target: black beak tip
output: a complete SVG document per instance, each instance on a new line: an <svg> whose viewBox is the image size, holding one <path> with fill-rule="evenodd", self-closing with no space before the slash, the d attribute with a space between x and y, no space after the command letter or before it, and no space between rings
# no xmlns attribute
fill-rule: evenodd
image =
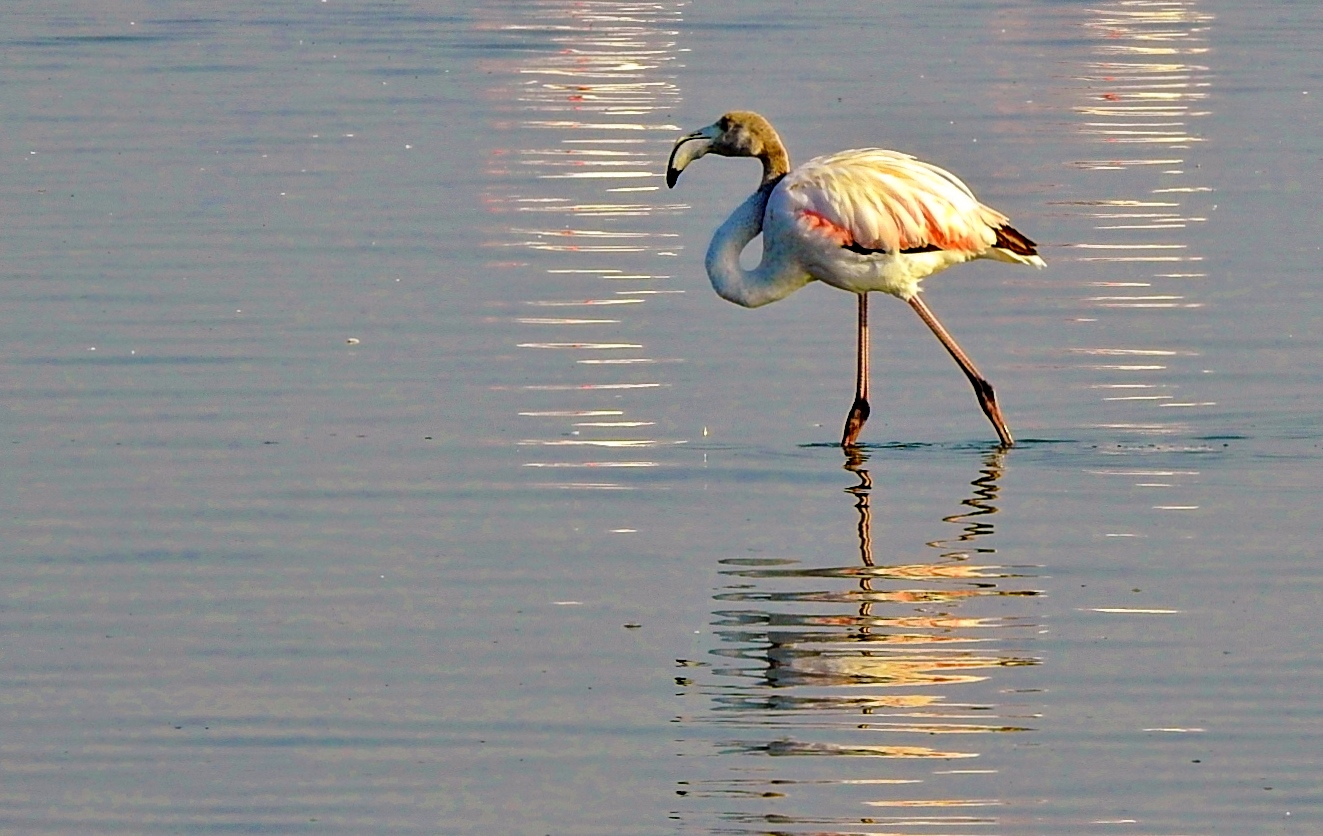
<svg viewBox="0 0 1323 836"><path fill-rule="evenodd" d="M668 188L673 188L678 181L681 171L668 167L666 178Z"/></svg>

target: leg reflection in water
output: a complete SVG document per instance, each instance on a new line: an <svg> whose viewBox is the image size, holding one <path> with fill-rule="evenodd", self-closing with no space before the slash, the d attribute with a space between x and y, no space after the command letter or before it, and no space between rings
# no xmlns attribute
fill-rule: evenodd
<svg viewBox="0 0 1323 836"><path fill-rule="evenodd" d="M966 561L977 554L995 554L995 548L973 546L976 539L992 535L995 531L991 521L978 518L997 514L998 510L994 503L1000 490L998 481L1002 476L1006 450L1001 448L986 455L979 476L971 482L975 495L960 501L967 510L941 518L943 522L960 525L963 531L955 538L927 541L926 546L939 549L952 545L961 545L961 549L942 552L941 558L946 561ZM861 637L869 634L873 605L877 599L872 586L874 578L888 574L878 570L873 558L871 494L873 489L872 477L864 466L869 457L860 449L856 448L848 453L844 468L854 474L860 481L844 490L854 497L858 515L857 530L862 570L859 577L860 590L859 627ZM961 577L957 567L928 566L910 566L909 577ZM977 578L978 567L968 567L970 572L962 577ZM894 571L903 567L890 567Z"/></svg>
<svg viewBox="0 0 1323 836"><path fill-rule="evenodd" d="M998 749L1007 734L1031 732L1031 712L1019 704L1006 669L1039 664L1037 658L1022 651L1038 627L1028 607L1011 603L1039 594L1026 586L1029 576L996 564L991 543L1004 464L1003 451L985 454L956 513L934 514L943 526L958 526L949 538L873 542L874 486L863 450L855 450L847 462L853 483L844 489L854 503L859 558L822 564L819 552L797 558L723 560L722 574L732 581L716 596L722 607L716 612L717 662L698 683L711 702L705 718L719 728L712 779L685 782L684 794L691 799L726 799L718 815L724 823L745 820L754 830L772 814L783 824L801 823L823 833L856 832L863 812L879 807L996 806L996 782L976 777L996 771L955 766ZM981 811L961 810L960 825L996 822ZM891 525L903 517L903 507L881 504ZM897 827L906 816L873 817ZM901 556L919 546L918 559Z"/></svg>

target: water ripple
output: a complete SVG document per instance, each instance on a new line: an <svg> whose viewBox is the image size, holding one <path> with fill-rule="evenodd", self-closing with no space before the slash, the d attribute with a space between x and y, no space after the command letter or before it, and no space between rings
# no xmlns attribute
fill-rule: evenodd
<svg viewBox="0 0 1323 836"><path fill-rule="evenodd" d="M522 415L540 417L547 437L521 440L515 445L531 457L524 466L538 468L651 468L661 463L537 458L541 453L640 448L667 449L685 441L648 438L648 428L656 426L646 394L670 385L666 378L638 379L640 369L662 370L676 361L636 355L647 347L632 337L638 320L673 292L648 286L663 280L644 259L675 249L677 234L642 224L659 211L675 213L676 205L661 206L612 197L627 192L656 191L661 176L655 161L679 128L657 117L677 100L678 92L667 68L677 58L672 28L679 15L679 4L639 4L606 1L581 4L540 2L502 7L479 26L512 38L525 49L487 65L495 79L490 95L497 103L489 170L496 184L484 203L497 218L509 211L526 222L493 225L492 247L521 249L528 261L502 264L523 274L550 278L551 298L526 299L524 304L539 308L610 308L611 316L558 315L513 317L515 326L535 332L556 329L553 341L531 334L515 341L516 347L564 355L558 364L543 366L544 379L509 388L537 399L535 410L527 401L514 407ZM592 283L622 281L642 286L610 297ZM610 415L610 421L583 421L575 418ZM607 489L597 483L582 483L576 488ZM604 340L589 336L593 331L612 335Z"/></svg>
<svg viewBox="0 0 1323 836"><path fill-rule="evenodd" d="M923 558L883 562L874 558L872 481L861 454L848 465L858 481L844 490L857 513L858 558L851 562L822 560L811 555L718 558L721 585L715 592L712 626L719 643L704 661L681 660L686 675L676 680L708 700L707 709L682 719L695 730L708 725L722 732L710 742L722 760L739 755L753 760L724 762L725 777L681 781L680 794L704 799L752 802L785 794L775 788L809 782L824 789L870 786L877 794L854 802L876 808L997 807L1004 802L981 794L961 795L949 776L995 774L996 770L933 769L929 763L976 759L984 752L978 741L992 736L1033 734L1035 713L1008 701L1016 670L1039 665L1039 657L1016 646L1038 628L1035 619L1011 602L1035 599L1034 569L1000 564L990 543L1000 490L1001 453L986 455L966 497L940 519L951 534L925 543ZM991 823L991 819L921 815L888 819L890 827ZM790 763L807 759L828 762L824 777L801 783L790 768L766 764L768 759ZM779 824L827 824L833 833L856 832L859 822L777 813ZM878 759L891 761L886 779L860 772L858 767ZM754 822L772 817L730 810L718 814L723 820ZM905 789L915 784L932 790L917 798ZM934 738L960 739L962 745L931 745ZM992 612L982 603L995 600L1008 603ZM888 543L877 547L895 552L902 544Z"/></svg>
<svg viewBox="0 0 1323 836"><path fill-rule="evenodd" d="M1079 304L1087 310L1169 317L1192 315L1209 304L1198 282L1206 256L1197 250L1189 231L1208 220L1212 188L1198 181L1200 151L1208 142L1199 125L1207 115L1214 79L1210 66L1209 34L1216 17L1200 9L1200 0L1136 3L1115 0L1092 7L1081 24L1092 40L1091 53L1073 71L1075 102L1069 106L1079 121L1074 130L1085 153L1066 164L1093 177L1098 194L1055 203L1070 214L1092 219L1092 237L1067 244L1068 259L1090 274L1085 286L1103 291L1080 295ZM1174 432L1178 425L1153 416L1178 404L1194 410L1214 405L1204 398L1176 394L1175 376L1209 372L1207 359L1196 352L1157 346L1072 349L1088 370L1107 376L1088 387L1099 391L1100 406L1110 418L1100 426L1143 434ZM1101 335L1112 320L1099 313L1075 318ZM1169 329L1174 335L1190 329L1172 320ZM1116 356L1112 363L1092 359ZM1116 393L1116 389L1149 390Z"/></svg>

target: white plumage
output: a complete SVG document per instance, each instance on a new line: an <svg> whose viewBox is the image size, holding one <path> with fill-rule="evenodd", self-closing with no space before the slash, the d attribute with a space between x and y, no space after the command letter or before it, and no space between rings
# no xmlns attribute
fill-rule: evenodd
<svg viewBox="0 0 1323 836"><path fill-rule="evenodd" d="M859 344L856 395L841 443L852 448L868 415L868 373L867 292L885 292L908 302L932 329L965 372L1004 445L1014 443L989 385L919 297L920 280L947 267L981 257L1038 267L1045 266L1033 243L1009 225L1008 217L980 203L967 186L953 174L903 153L873 148L844 151L814 159L792 170L783 144L770 124L757 113L732 111L712 125L676 141L668 166L667 181L672 187L687 164L706 154L755 157L764 163L761 186L717 229L706 256L706 269L718 295L749 308L773 302L815 280L859 295ZM740 252L761 233L764 251L758 267L748 271L739 263Z"/></svg>

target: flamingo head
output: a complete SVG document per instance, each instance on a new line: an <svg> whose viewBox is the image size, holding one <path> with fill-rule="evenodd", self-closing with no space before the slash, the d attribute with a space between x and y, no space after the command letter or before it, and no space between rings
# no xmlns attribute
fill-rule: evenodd
<svg viewBox="0 0 1323 836"><path fill-rule="evenodd" d="M771 167L774 159L786 160L785 150L776 132L765 118L751 111L731 111L722 116L716 123L679 138L673 148L668 162L667 173L667 187L674 187L681 172L693 161L709 153L731 157L752 157L763 160L765 171ZM784 174L789 165L783 162L784 168L776 173Z"/></svg>

